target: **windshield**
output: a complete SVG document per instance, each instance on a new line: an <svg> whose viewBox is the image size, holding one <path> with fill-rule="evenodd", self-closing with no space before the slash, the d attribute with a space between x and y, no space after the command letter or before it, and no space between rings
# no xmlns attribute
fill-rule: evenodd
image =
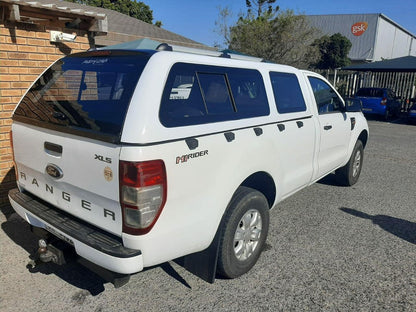
<svg viewBox="0 0 416 312"><path fill-rule="evenodd" d="M34 84L21 101L14 114L13 119L64 132L72 132L80 135L84 135L112 142L119 142L125 117L132 95L142 71L150 56L148 53L124 51L97 51L77 54L61 59L51 66Z"/></svg>

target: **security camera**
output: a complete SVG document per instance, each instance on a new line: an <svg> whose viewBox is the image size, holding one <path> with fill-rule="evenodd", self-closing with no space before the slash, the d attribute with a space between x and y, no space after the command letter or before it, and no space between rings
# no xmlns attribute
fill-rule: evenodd
<svg viewBox="0 0 416 312"><path fill-rule="evenodd" d="M50 41L53 42L61 42L65 41L70 42L74 42L77 36L77 35L70 34L57 31L51 31L50 36L51 34L51 38Z"/></svg>
<svg viewBox="0 0 416 312"><path fill-rule="evenodd" d="M60 40L65 41L74 42L77 36L77 35L70 34L66 33L62 33L62 39Z"/></svg>

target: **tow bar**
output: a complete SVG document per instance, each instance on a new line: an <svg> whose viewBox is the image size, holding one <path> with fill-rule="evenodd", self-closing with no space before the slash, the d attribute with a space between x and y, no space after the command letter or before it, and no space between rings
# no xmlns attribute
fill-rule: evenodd
<svg viewBox="0 0 416 312"><path fill-rule="evenodd" d="M42 238L38 240L38 243L39 247L36 252L33 256L33 259L29 261L28 266L32 268L32 269L36 267L40 262L43 263L52 262L59 265L62 265L66 263L65 260L63 251L57 248L51 244L48 244L46 240Z"/></svg>

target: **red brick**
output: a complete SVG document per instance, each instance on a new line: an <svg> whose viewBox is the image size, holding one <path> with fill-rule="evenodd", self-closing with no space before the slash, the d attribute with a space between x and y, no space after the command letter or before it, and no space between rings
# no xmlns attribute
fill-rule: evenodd
<svg viewBox="0 0 416 312"><path fill-rule="evenodd" d="M20 60L22 61L18 61L18 63L20 66L31 67L39 67L39 62L37 61L32 61L24 60Z"/></svg>
<svg viewBox="0 0 416 312"><path fill-rule="evenodd" d="M1 126L0 129L0 133L6 133L10 132L11 128L10 126Z"/></svg>
<svg viewBox="0 0 416 312"><path fill-rule="evenodd" d="M8 104L12 102L12 98L11 97L7 97L1 96L0 99L0 103L3 104Z"/></svg>
<svg viewBox="0 0 416 312"><path fill-rule="evenodd" d="M6 37L6 40L4 40L8 43L11 43L20 45L24 45L28 43L27 42L26 38L17 37L13 39L10 37Z"/></svg>
<svg viewBox="0 0 416 312"><path fill-rule="evenodd" d="M17 89L9 89L7 90L0 90L1 96L16 96L21 95L21 90Z"/></svg>
<svg viewBox="0 0 416 312"><path fill-rule="evenodd" d="M56 48L54 47L37 47L37 52L41 53L45 53L52 54L56 53Z"/></svg>
<svg viewBox="0 0 416 312"><path fill-rule="evenodd" d="M62 55L47 55L47 59L53 61L60 59L60 58L64 56Z"/></svg>
<svg viewBox="0 0 416 312"><path fill-rule="evenodd" d="M27 89L30 85L32 83L28 82L12 82L11 85L12 88L22 88Z"/></svg>
<svg viewBox="0 0 416 312"><path fill-rule="evenodd" d="M15 60L3 60L5 61L1 61L0 64L2 66L17 66L19 65L19 61Z"/></svg>
<svg viewBox="0 0 416 312"><path fill-rule="evenodd" d="M36 32L32 31L29 31L21 29L17 29L15 30L16 36L21 37L26 37L33 38L35 36Z"/></svg>
<svg viewBox="0 0 416 312"><path fill-rule="evenodd" d="M8 55L9 59L28 59L28 55L30 54L26 53L12 52L8 52Z"/></svg>
<svg viewBox="0 0 416 312"><path fill-rule="evenodd" d="M10 36L10 32L8 28L2 27L0 29L0 33L1 35L5 35Z"/></svg>
<svg viewBox="0 0 416 312"><path fill-rule="evenodd" d="M44 70L43 68L29 68L28 71L29 69L29 74L37 74L37 75L41 74Z"/></svg>
<svg viewBox="0 0 416 312"><path fill-rule="evenodd" d="M2 106L4 111L13 111L16 105L12 104L6 104L8 105L4 105Z"/></svg>
<svg viewBox="0 0 416 312"><path fill-rule="evenodd" d="M32 82L39 76L37 75L21 75L20 77L20 81L28 81Z"/></svg>
<svg viewBox="0 0 416 312"><path fill-rule="evenodd" d="M9 73L12 74L25 74L29 73L29 72L28 68L24 67L9 67Z"/></svg>
<svg viewBox="0 0 416 312"><path fill-rule="evenodd" d="M3 51L17 51L17 45L13 44L2 44L0 48Z"/></svg>
<svg viewBox="0 0 416 312"><path fill-rule="evenodd" d="M27 43L28 45L41 46L46 46L48 41L39 39L27 39Z"/></svg>
<svg viewBox="0 0 416 312"><path fill-rule="evenodd" d="M8 154L9 155L0 156L0 161L9 161L13 160L12 155Z"/></svg>
<svg viewBox="0 0 416 312"><path fill-rule="evenodd" d="M31 53L30 53L28 58L32 60L47 60L47 56L45 54Z"/></svg>
<svg viewBox="0 0 416 312"><path fill-rule="evenodd" d="M50 37L50 33L48 32L37 32L36 34L36 38L48 39L49 41Z"/></svg>
<svg viewBox="0 0 416 312"><path fill-rule="evenodd" d="M4 82L11 81L19 81L19 75L0 75L0 81L6 81Z"/></svg>
<svg viewBox="0 0 416 312"><path fill-rule="evenodd" d="M18 46L18 51L21 52L33 52L34 48L33 46L21 45L22 46Z"/></svg>
<svg viewBox="0 0 416 312"><path fill-rule="evenodd" d="M40 64L37 66L44 68L48 67L53 63L50 61L41 61L37 62Z"/></svg>

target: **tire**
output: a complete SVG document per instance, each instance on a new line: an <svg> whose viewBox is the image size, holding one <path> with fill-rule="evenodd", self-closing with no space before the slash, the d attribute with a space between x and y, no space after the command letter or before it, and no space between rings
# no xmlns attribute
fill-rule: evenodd
<svg viewBox="0 0 416 312"><path fill-rule="evenodd" d="M384 121L389 121L391 117L391 113L389 109L387 107L384 115Z"/></svg>
<svg viewBox="0 0 416 312"><path fill-rule="evenodd" d="M351 186L355 184L358 180L361 172L364 156L364 151L362 142L359 140L357 140L350 158L347 164L336 171L337 178L339 183L346 186Z"/></svg>
<svg viewBox="0 0 416 312"><path fill-rule="evenodd" d="M217 273L226 278L235 278L244 274L250 270L256 263L264 246L267 236L269 224L269 205L264 195L256 190L246 187L239 187L233 196L226 210L221 226L221 234L219 242L219 248L217 268Z"/></svg>

